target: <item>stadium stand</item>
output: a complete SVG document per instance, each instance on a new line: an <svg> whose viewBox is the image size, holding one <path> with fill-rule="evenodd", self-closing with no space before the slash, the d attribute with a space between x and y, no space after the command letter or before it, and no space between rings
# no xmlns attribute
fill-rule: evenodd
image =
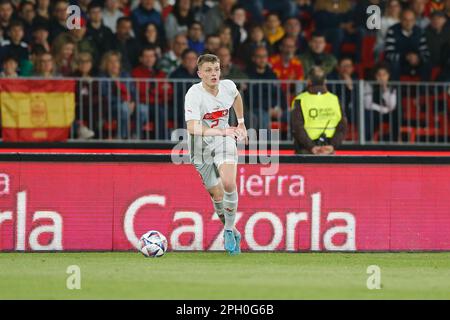
<svg viewBox="0 0 450 320"><path fill-rule="evenodd" d="M191 85L198 81L193 63L198 55L205 52L217 54L225 59L223 74L235 81L244 96L248 127L258 129L280 129L282 140L291 141L289 112L292 99L305 88L304 76L313 65L321 65L328 72L328 89L338 95L345 108L349 124L346 143L355 145L401 143L412 144L447 143L450 135L450 0L365 0L361 1L307 0L219 0L215 1L193 0L55 0L0 0L0 79L1 137L4 142L27 141L35 142L89 140L168 140L172 131L183 126L183 96ZM378 30L369 30L367 8L371 5L379 6L381 13ZM72 5L79 6L81 17L74 16L75 11L67 10ZM28 97L25 106L19 95ZM380 68L387 71L385 76L379 73Z"/></svg>

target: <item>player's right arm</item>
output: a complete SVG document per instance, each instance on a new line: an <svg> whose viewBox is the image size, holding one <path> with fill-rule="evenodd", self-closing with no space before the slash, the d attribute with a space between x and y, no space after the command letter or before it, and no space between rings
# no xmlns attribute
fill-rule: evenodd
<svg viewBox="0 0 450 320"><path fill-rule="evenodd" d="M237 137L236 127L231 127L222 129L220 128L211 128L204 125L202 123L200 120L188 120L187 123L187 129L189 133L189 134L193 135L202 136L231 136L235 138Z"/></svg>

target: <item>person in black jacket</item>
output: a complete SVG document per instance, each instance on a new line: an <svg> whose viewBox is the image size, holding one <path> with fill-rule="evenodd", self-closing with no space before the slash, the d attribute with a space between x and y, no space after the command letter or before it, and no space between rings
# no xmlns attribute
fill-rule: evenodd
<svg viewBox="0 0 450 320"><path fill-rule="evenodd" d="M51 43L59 34L68 30L67 25L67 16L68 18L67 9L70 3L66 0L58 0L54 2L52 17L50 20L50 25L49 30L50 35L49 37Z"/></svg>
<svg viewBox="0 0 450 320"><path fill-rule="evenodd" d="M132 26L132 22L130 18L126 17L122 17L117 20L117 30L113 42L113 49L121 53L121 59L122 69L127 72L131 72L132 68L138 64L138 60L140 51L140 44L135 38L131 36Z"/></svg>
<svg viewBox="0 0 450 320"><path fill-rule="evenodd" d="M425 81L429 80L430 74L430 53L428 48L427 41L422 31L416 24L416 19L415 14L411 9L407 9L402 12L401 18L401 22L389 28L386 38L385 58L391 65L392 76L396 80L406 76L411 77L419 76L421 81Z"/></svg>
<svg viewBox="0 0 450 320"><path fill-rule="evenodd" d="M169 110L169 118L174 120L177 128L184 128L185 124L184 117L184 97L186 93L193 84L199 80L197 73L197 62L198 56L194 49L185 49L180 57L182 61L180 66L173 71L169 76L170 79L182 79L187 80L182 82L176 82L173 84L174 88L174 98L173 109Z"/></svg>
<svg viewBox="0 0 450 320"><path fill-rule="evenodd" d="M270 81L255 83L250 83L244 98L245 104L251 109L245 113L251 118L245 121L250 124L250 127L257 129L270 129L270 118L279 118L282 113L282 108L285 104L285 100L279 85L275 84L278 79L268 62L268 52L264 45L256 48L253 54L252 59L253 62L247 70L248 79L261 80L268 80Z"/></svg>
<svg viewBox="0 0 450 320"><path fill-rule="evenodd" d="M19 17L22 22L23 22L24 26L25 35L24 40L25 42L30 43L32 39L32 36L34 20L36 15L33 2L29 1L22 1L19 7Z"/></svg>
<svg viewBox="0 0 450 320"><path fill-rule="evenodd" d="M0 39L4 39L7 38L7 34L6 34L10 24L15 17L13 4L12 4L10 0L0 0Z"/></svg>
<svg viewBox="0 0 450 320"><path fill-rule="evenodd" d="M97 49L98 53L98 57L94 62L94 66L99 62L99 58L107 51L111 50L113 43L114 36L111 30L103 24L102 19L102 5L97 2L92 2L88 7L88 21L86 37L94 44Z"/></svg>
<svg viewBox="0 0 450 320"><path fill-rule="evenodd" d="M359 118L359 110L358 105L359 99L359 95L357 82L358 78L355 72L355 65L352 57L345 56L340 58L335 71L328 75L328 79L334 81L340 81L340 83L332 83L328 84L330 91L336 94L339 98L346 114L347 118L349 124L356 125Z"/></svg>
<svg viewBox="0 0 450 320"><path fill-rule="evenodd" d="M442 58L442 54L443 48L446 43L450 41L450 28L445 26L447 20L444 12L440 11L436 11L431 14L431 21L429 26L425 29L425 34L430 52L430 60L433 67L439 66L441 62Z"/></svg>
<svg viewBox="0 0 450 320"><path fill-rule="evenodd" d="M450 81L450 39L443 47L442 51L441 60L441 71L439 75L437 80L440 81Z"/></svg>
<svg viewBox="0 0 450 320"><path fill-rule="evenodd" d="M235 5L232 10L231 17L225 23L230 26L233 42L233 48L237 49L245 42L248 37L248 32L246 28L246 13L245 9L241 6Z"/></svg>
<svg viewBox="0 0 450 320"><path fill-rule="evenodd" d="M0 60L7 56L12 56L16 58L19 62L19 66L25 62L29 59L29 53L28 44L23 41L24 35L24 26L22 22L17 20L11 22L8 32L9 38L11 40L4 40L1 42L0 53Z"/></svg>

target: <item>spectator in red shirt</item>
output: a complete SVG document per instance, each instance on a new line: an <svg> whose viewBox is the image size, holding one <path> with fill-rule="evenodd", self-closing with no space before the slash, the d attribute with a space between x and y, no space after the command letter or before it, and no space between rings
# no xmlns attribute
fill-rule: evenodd
<svg viewBox="0 0 450 320"><path fill-rule="evenodd" d="M296 39L290 36L286 36L283 40L280 47L280 54L277 54L270 57L270 63L272 64L272 68L280 80L304 80L304 74L302 64L299 58L295 55L296 47Z"/></svg>
<svg viewBox="0 0 450 320"><path fill-rule="evenodd" d="M270 57L269 61L272 66L272 68L278 79L283 80L304 80L304 72L301 60L295 55L296 49L296 39L291 36L287 36L283 38L280 48L280 54L277 54ZM294 83L282 83L282 89L289 99L289 97L294 97L297 91Z"/></svg>
<svg viewBox="0 0 450 320"><path fill-rule="evenodd" d="M147 47L142 50L139 59L140 65L133 69L131 74L133 78L137 78L136 86L138 91L138 102L141 108L147 110L149 114L149 120L154 123L155 132L155 139L165 139L167 131L165 127L166 126L164 105L165 99L170 96L172 90L169 83L160 81L152 81L152 79L165 79L167 75L156 67L157 57L157 47Z"/></svg>

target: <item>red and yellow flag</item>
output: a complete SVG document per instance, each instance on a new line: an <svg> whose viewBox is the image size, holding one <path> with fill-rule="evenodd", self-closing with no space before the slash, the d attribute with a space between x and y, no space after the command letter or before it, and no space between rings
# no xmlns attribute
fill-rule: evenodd
<svg viewBox="0 0 450 320"><path fill-rule="evenodd" d="M75 81L71 80L42 80L20 79L0 79L0 102L2 134L3 141L13 142L64 141L69 137L70 128L75 117Z"/></svg>

